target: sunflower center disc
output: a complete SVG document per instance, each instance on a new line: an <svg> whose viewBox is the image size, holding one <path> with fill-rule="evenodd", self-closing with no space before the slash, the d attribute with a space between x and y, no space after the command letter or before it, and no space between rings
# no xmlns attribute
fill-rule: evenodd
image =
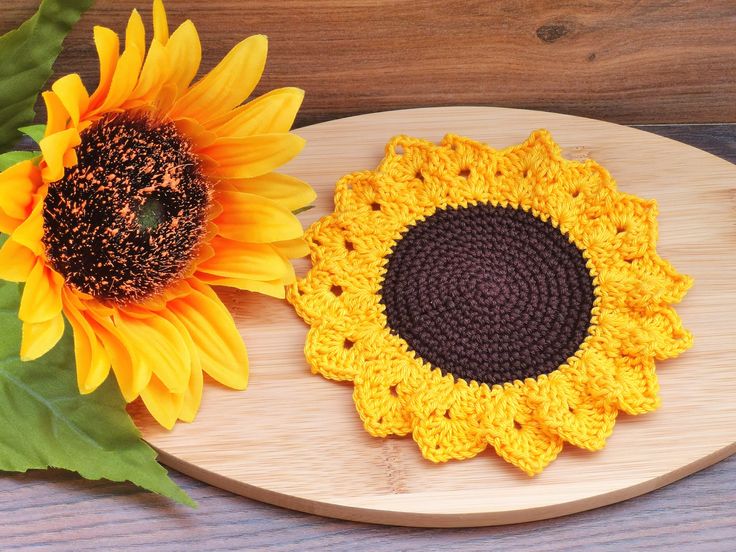
<svg viewBox="0 0 736 552"><path fill-rule="evenodd" d="M440 209L405 232L389 255L381 295L390 329L401 337L421 358L455 377L490 385L536 377L554 371L578 350L588 333L595 296L593 282L581 251L554 226L520 209L481 204L464 208Z"/></svg>
<svg viewBox="0 0 736 552"><path fill-rule="evenodd" d="M143 116L113 115L102 118L81 134L81 143L76 149L78 161L74 167L67 169L62 179L50 185L44 204L44 242L49 262L70 284L96 297L122 303L140 300L158 292L180 277L195 257L205 232L207 210L211 192L188 142L182 138L173 124L156 122Z"/></svg>

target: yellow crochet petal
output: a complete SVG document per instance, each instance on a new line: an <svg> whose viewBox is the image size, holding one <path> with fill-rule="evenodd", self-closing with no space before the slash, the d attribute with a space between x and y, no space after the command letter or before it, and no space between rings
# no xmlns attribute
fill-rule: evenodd
<svg viewBox="0 0 736 552"><path fill-rule="evenodd" d="M487 430L487 441L504 460L520 468L529 475L538 474L559 454L563 446L562 438L548 430L533 417L531 407L524 402L523 393L520 389L508 386L498 397L492 407L488 409L484 422Z"/></svg>
<svg viewBox="0 0 736 552"><path fill-rule="evenodd" d="M634 358L630 357L622 357L615 360L615 371L610 381L611 389L611 396L616 397L619 408L628 414L635 415L650 412L658 408L660 403L659 392L659 386L655 369L655 363L653 358L649 357Z"/></svg>
<svg viewBox="0 0 736 552"><path fill-rule="evenodd" d="M376 334L374 330L375 326L371 320L355 320L331 318L326 317L323 323L316 323L309 330L305 345L305 355L314 373L319 373L328 378L340 381L353 381L362 369L362 363L377 361L382 358L386 358L386 343L384 335ZM385 369L394 368L393 364Z"/></svg>
<svg viewBox="0 0 736 552"><path fill-rule="evenodd" d="M668 305L661 305L650 314L643 316L642 327L651 332L654 337L653 342L654 359L661 360L676 357L693 346L693 334L685 329L681 320L672 306Z"/></svg>
<svg viewBox="0 0 736 552"><path fill-rule="evenodd" d="M391 435L406 435L412 431L412 421L410 413L403 406L399 394L398 384L402 383L401 366L383 363L378 364L372 363L373 367L362 371L355 376L353 398L358 412L366 430L373 436L384 437Z"/></svg>
<svg viewBox="0 0 736 552"><path fill-rule="evenodd" d="M603 448L607 439L612 433L617 415L617 405L600 397L593 397L588 387L587 374L582 369L579 373L551 374L547 382L541 383L537 394L529 404L540 404L533 415L547 431L556 433L565 441L578 447L593 451ZM596 366L587 369L596 372L612 369L609 362L604 367Z"/></svg>
<svg viewBox="0 0 736 552"><path fill-rule="evenodd" d="M434 462L442 462L472 458L487 448L487 432L478 409L478 403L489 400L490 392L486 389L481 390L476 383L469 385L463 381L454 381L449 377L442 380L448 380L448 393L437 394L436 382L432 382L432 391L425 390L422 401L435 407L422 416L417 416L414 425L412 435L418 445L423 457ZM418 400L414 398L401 401Z"/></svg>

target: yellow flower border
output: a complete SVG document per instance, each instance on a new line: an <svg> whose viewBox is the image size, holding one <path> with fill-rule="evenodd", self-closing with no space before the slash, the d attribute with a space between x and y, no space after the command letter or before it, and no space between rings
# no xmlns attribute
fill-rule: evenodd
<svg viewBox="0 0 736 552"><path fill-rule="evenodd" d="M402 135L391 140L379 168L347 175L336 184L334 212L314 224L306 233L313 266L309 273L290 288L288 297L301 317L311 326L304 351L313 371L327 378L354 382L354 402L367 431L375 436L412 434L425 458L437 462L474 457L490 444L501 457L533 476L557 456L565 442L593 451L602 448L612 431L619 409L630 414L648 413L659 405L655 361L677 356L693 344L671 304L680 302L693 280L678 273L656 253L656 203L617 191L610 173L593 161L577 162L564 159L548 132L540 129L519 145L500 150L450 134L439 145ZM408 227L440 209L478 203L518 207L552 223L582 250L594 282L596 296L588 336L575 355L551 374L491 387L447 375L416 356L403 339L390 332L379 296L387 256Z"/></svg>

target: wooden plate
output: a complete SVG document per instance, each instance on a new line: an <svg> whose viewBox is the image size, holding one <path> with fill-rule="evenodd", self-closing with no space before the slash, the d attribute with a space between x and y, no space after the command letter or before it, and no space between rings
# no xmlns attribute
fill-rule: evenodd
<svg viewBox="0 0 736 552"><path fill-rule="evenodd" d="M160 451L163 463L209 483L249 497L290 508L323 515L377 523L423 526L466 526L514 523L563 515L623 500L665 485L736 452L736 225L734 221L736 166L695 148L642 131L594 120L543 112L479 107L453 107L386 112L338 120L303 128L297 132L308 140L308 147L283 171L309 181L319 194L316 208L301 215L306 225L331 211L333 183L345 173L375 167L383 155L384 144L395 134L404 133L437 141L447 132L464 135L501 147L522 142L532 130L545 126L563 147L568 158L593 158L609 169L623 191L658 200L661 209L659 251L681 271L695 276L696 283L678 310L695 336L695 347L680 358L658 364L663 405L658 412L639 417L621 415L605 450L593 454L570 446L540 476L530 478L498 458L491 449L471 460L436 465L424 460L411 438L371 438L364 430L351 400L352 386L329 381L311 374L302 355L306 327L287 303L254 294L222 290L222 296L232 312L248 346L251 362L251 385L245 393L207 385L201 412L194 424L180 424L171 433L159 428L141 411L135 414L146 439ZM308 263L301 260L298 268L304 274Z"/></svg>

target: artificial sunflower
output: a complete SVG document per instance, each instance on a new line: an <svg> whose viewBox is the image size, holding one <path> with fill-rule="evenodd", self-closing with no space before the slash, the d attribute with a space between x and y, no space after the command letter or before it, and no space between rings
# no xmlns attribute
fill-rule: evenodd
<svg viewBox="0 0 736 552"><path fill-rule="evenodd" d="M312 269L291 287L287 296L310 327L304 352L314 371L328 378L354 382L354 402L368 432L375 436L412 434L425 457L436 462L474 457L491 444L500 456L531 475L539 472L560 453L564 441L592 451L603 447L620 410L635 415L653 410L659 403L655 361L676 356L691 346L692 340L671 305L682 299L692 280L676 271L656 253L656 204L618 191L609 173L594 162L566 161L546 131L537 131L523 144L500 151L464 138L448 135L440 145L400 136L388 144L386 157L376 170L347 175L336 184L335 211L313 225L305 234L311 250Z"/></svg>
<svg viewBox="0 0 736 552"><path fill-rule="evenodd" d="M89 394L107 378L111 367L127 402L140 397L159 423L170 429L178 419L191 422L197 414L202 394L203 371L224 385L243 390L248 380L247 352L230 314L209 286L228 286L283 298L285 285L295 281L290 259L306 254L302 228L293 211L311 203L315 193L306 183L271 171L298 154L304 140L289 132L304 94L296 88L280 88L241 105L258 83L266 61L267 39L255 35L237 44L211 72L191 85L200 65L201 47L193 22L185 21L170 35L163 4L158 0L153 5L153 37L147 50L142 17L133 10L127 26L122 55L117 34L103 26L94 28L94 39L100 61L100 83L91 95L76 73L58 79L44 95L48 117L39 160L20 163L0 174L0 232L11 234L0 252L0 278L25 283L18 316L23 322L21 357L27 361L47 353L63 335L64 315L73 329L79 390Z"/></svg>

